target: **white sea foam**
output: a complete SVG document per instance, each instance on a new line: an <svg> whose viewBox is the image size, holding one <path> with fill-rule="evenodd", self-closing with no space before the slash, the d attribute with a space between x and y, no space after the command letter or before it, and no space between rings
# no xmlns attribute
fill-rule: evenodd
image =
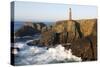
<svg viewBox="0 0 100 67"><path fill-rule="evenodd" d="M33 41L34 40L29 40L25 42L26 44Z"/></svg>
<svg viewBox="0 0 100 67"><path fill-rule="evenodd" d="M23 43L19 43L21 42L17 43L14 43L14 47L17 48L21 49L22 48L26 45Z"/></svg>
<svg viewBox="0 0 100 67"><path fill-rule="evenodd" d="M82 61L81 57L76 57L76 56L72 54L71 49L67 50L61 45L59 45L54 48L49 48L47 51L46 47L39 47L33 46L28 48L23 51L20 51L19 57L15 59L18 59L16 60L20 59L20 62L15 62L16 65L21 64L21 65L28 64L45 64L50 63L65 62L71 62L69 61L73 62L71 61L77 61L78 62Z"/></svg>
<svg viewBox="0 0 100 67"><path fill-rule="evenodd" d="M24 36L21 38L32 38L32 36Z"/></svg>
<svg viewBox="0 0 100 67"><path fill-rule="evenodd" d="M13 49L12 52L12 54L17 55L18 54L18 50L17 49Z"/></svg>
<svg viewBox="0 0 100 67"><path fill-rule="evenodd" d="M38 64L41 64L50 63L54 61L58 61L56 62L63 61L67 61L65 62L72 61L81 61L83 60L79 57L75 57L77 56L72 55L71 49L67 50L65 50L65 48L61 45L56 46L58 47L53 48L49 48L44 54L38 55L36 59L34 60L38 62Z"/></svg>

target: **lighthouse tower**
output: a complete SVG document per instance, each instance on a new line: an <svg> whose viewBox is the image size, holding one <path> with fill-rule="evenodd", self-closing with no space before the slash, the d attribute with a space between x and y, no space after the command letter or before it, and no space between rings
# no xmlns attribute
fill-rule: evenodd
<svg viewBox="0 0 100 67"><path fill-rule="evenodd" d="M72 20L72 15L71 8L69 8L69 20Z"/></svg>

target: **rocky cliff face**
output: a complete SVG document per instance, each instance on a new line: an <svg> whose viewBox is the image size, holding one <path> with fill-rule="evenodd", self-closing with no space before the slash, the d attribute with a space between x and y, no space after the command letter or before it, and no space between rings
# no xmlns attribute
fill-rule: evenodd
<svg viewBox="0 0 100 67"><path fill-rule="evenodd" d="M82 20L71 20L57 21L55 25L53 26L51 30L44 32L42 34L43 37L42 38L41 43L47 46L52 46L50 45L54 46L58 44L61 44L67 48L65 49L72 49L72 53L77 56L82 57L83 61L90 60L96 60L97 58L97 19L86 19Z"/></svg>
<svg viewBox="0 0 100 67"><path fill-rule="evenodd" d="M97 25L97 19L88 19L84 20L80 20L76 21L80 24L80 29L84 36L95 35L96 35L97 29L96 31Z"/></svg>
<svg viewBox="0 0 100 67"><path fill-rule="evenodd" d="M41 33L42 38L39 40L35 40L31 43L28 44L30 45L34 45L38 44L40 46L45 46L50 47L55 46L59 44L61 44L67 49L72 49L72 53L77 56L82 58L83 61L90 60L96 60L97 58L97 19L85 19L83 20L69 20L57 21L56 24L55 24L48 29L46 25L42 23L27 23L19 30L15 33L17 37L18 36L27 36L25 35L32 36L33 34L40 33Z"/></svg>
<svg viewBox="0 0 100 67"><path fill-rule="evenodd" d="M83 62L84 61L97 60L97 38L94 36L87 36L89 37L85 37L72 42L71 45L65 45L63 46L67 49L71 49L73 54L77 56L82 58Z"/></svg>
<svg viewBox="0 0 100 67"><path fill-rule="evenodd" d="M71 20L57 21L56 24L51 28L53 29L45 32L44 31L42 35L47 35L47 37L52 36L53 35L58 36L60 44L61 42L62 44L65 39L67 43L68 42L72 42L80 38L85 37L92 36L96 36L97 32L97 20L95 19L86 19L82 20ZM47 39L45 37L42 38ZM52 33L50 32L51 30L52 32ZM48 32L49 34L46 33ZM51 36L50 34L51 33Z"/></svg>
<svg viewBox="0 0 100 67"><path fill-rule="evenodd" d="M82 20L71 20L73 21L67 20L61 21L57 21L55 27L54 25L54 30L57 32L63 32L64 30L64 26L66 28L65 31L69 32L73 31L72 32L74 31L75 33L75 27L77 30L76 31L80 30L80 31L83 35L84 36L95 35L96 34L97 20L98 19L84 19Z"/></svg>
<svg viewBox="0 0 100 67"><path fill-rule="evenodd" d="M86 19L84 20L71 20L57 21L55 25L53 26L51 30L47 31L42 33L43 37L43 40L47 40L45 41L46 43L49 42L51 39L48 37L52 37L52 39L54 39L53 42L54 40L59 42L60 43L65 43L72 42L78 39L80 39L84 37L92 36L96 36L97 30L96 31L97 25L97 20L95 19ZM54 42L55 44L58 42ZM55 37L57 37L57 38L53 38ZM51 32L52 30L52 34ZM53 34L53 37L52 36Z"/></svg>
<svg viewBox="0 0 100 67"><path fill-rule="evenodd" d="M15 31L15 36L21 36L19 37L27 36L31 36L37 33L41 33L42 29L47 26L43 23L37 23L27 22L22 26L24 27L21 27L16 33Z"/></svg>

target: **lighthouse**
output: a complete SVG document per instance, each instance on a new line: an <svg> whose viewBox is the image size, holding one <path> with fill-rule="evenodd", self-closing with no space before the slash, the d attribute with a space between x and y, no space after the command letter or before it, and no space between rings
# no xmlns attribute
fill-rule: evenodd
<svg viewBox="0 0 100 67"><path fill-rule="evenodd" d="M69 20L72 20L72 15L71 8L69 8Z"/></svg>

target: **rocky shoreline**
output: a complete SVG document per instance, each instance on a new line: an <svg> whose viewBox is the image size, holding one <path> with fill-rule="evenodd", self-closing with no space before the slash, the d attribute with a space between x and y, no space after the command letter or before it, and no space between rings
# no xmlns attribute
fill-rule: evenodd
<svg viewBox="0 0 100 67"><path fill-rule="evenodd" d="M73 54L76 56L81 57L82 59L82 61L88 61L97 60L97 19L87 19L83 20L68 20L58 21L53 25L49 27L45 26L47 25L43 23L29 23L27 22L22 28L18 30L15 34L16 38L18 35L19 37L28 36L32 36L38 33L42 34L41 35L41 38L38 40L34 40L31 42L27 44L30 46L35 46L33 45L43 46L47 46L48 48L53 46L57 46L57 44L61 44L67 49L71 49Z"/></svg>

